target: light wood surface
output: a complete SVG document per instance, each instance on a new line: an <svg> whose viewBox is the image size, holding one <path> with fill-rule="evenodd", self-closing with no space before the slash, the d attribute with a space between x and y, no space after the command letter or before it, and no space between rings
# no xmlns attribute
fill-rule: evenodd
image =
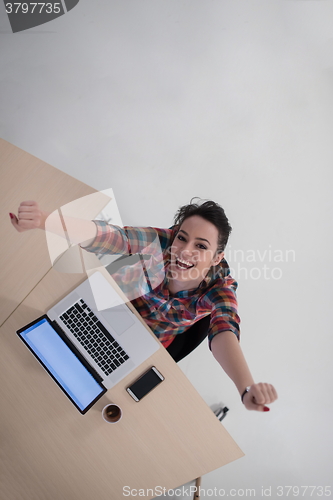
<svg viewBox="0 0 333 500"><path fill-rule="evenodd" d="M0 138L0 181L1 203L0 228L1 239L0 252L0 326L5 321L32 289L52 267L45 239L44 231L36 230L19 233L13 228L10 221L9 212L17 213L18 207L22 201L33 200L38 202L43 210L51 212L79 198L96 192L96 190L55 168L32 155Z"/></svg>
<svg viewBox="0 0 333 500"><path fill-rule="evenodd" d="M90 500L95 497L101 500L116 500L124 498L123 487L152 490L157 486L175 488L243 456L243 453L177 365L162 346L154 355L105 394L86 415L81 415L21 341L15 332L44 313L86 278L86 274L69 274L57 272L54 268L48 270L46 246L37 231L31 231L29 238L19 234L9 242L15 254L16 243L20 240L25 262L18 261L15 268L10 247L1 262L2 277L6 280L2 292L6 298L7 285L10 289L8 302L12 306L3 309L3 318L10 313L0 330L0 359L1 401L0 424L1 460L0 467L2 497L7 500ZM138 404L124 391L127 386L153 364L164 374L165 380ZM101 410L109 402L114 402L122 408L123 416L118 424L109 424L102 419ZM68 176L58 173L43 164L48 173L42 174L50 180L60 178L57 189L61 190ZM37 277L28 269L32 258L36 269L42 260L42 269ZM18 154L17 165L23 157L13 148L11 155ZM86 188L81 185L77 188L78 198ZM60 205L54 200L48 200L53 209ZM14 273L15 286L10 287L11 274ZM153 334L137 312L130 304L149 332ZM89 256L90 270L94 267L93 257ZM16 193L17 201L25 198ZM12 273L3 270L8 265ZM20 279L25 289L20 290ZM19 290L19 298L14 294ZM153 494L144 497L153 498Z"/></svg>
<svg viewBox="0 0 333 500"><path fill-rule="evenodd" d="M123 486L134 488L176 487L243 456L242 452L207 405L163 347L156 353L104 395L86 415L81 415L22 343L15 331L44 313L59 299L80 283L76 276L61 274L51 270L22 303L1 328L0 375L2 381L9 381L1 387L2 408L0 429L3 455L5 459L2 490L7 500L16 500L22 497L26 500L77 498L89 500L94 497L102 500L123 498ZM151 365L156 366L165 377L165 381L137 404L124 389ZM123 409L123 417L118 424L108 424L102 419L101 410L109 400L117 404Z"/></svg>

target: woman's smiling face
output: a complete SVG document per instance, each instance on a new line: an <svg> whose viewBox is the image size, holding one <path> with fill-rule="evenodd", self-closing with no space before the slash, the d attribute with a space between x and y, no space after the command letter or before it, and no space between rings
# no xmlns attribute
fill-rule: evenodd
<svg viewBox="0 0 333 500"><path fill-rule="evenodd" d="M218 243L218 230L215 225L198 215L194 215L186 218L177 233L170 249L170 265L169 269L172 283L184 284L186 289L194 288L200 284L207 274L211 266L217 265L221 261L224 256L224 252L216 254Z"/></svg>

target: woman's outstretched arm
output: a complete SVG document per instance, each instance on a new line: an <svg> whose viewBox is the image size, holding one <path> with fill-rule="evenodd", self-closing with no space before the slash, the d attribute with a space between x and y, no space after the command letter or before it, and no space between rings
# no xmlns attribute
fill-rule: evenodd
<svg viewBox="0 0 333 500"><path fill-rule="evenodd" d="M233 332L229 331L224 331L214 336L211 342L211 350L215 358L229 377L233 380L238 390L240 395L242 395L246 387L250 387L249 391L244 395L243 400L245 407L249 410L266 411L269 409L265 405L274 402L278 397L275 389L271 384L265 383L255 383L251 374L237 338Z"/></svg>
<svg viewBox="0 0 333 500"><path fill-rule="evenodd" d="M17 215L13 214L10 214L12 224L18 232L21 232L37 228L49 231L65 238L63 224L65 225L67 233L70 235L71 242L77 244L81 243L88 247L94 240L97 233L97 228L93 221L65 216L62 221L58 214L58 210L52 213L42 211L36 201L24 201L19 206ZM45 225L46 219L48 219L46 228Z"/></svg>

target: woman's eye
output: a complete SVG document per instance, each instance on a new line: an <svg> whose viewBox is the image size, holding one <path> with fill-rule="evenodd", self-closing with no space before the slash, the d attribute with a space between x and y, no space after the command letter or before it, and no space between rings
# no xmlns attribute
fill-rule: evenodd
<svg viewBox="0 0 333 500"><path fill-rule="evenodd" d="M186 241L184 237L180 235L178 235L177 238L182 241ZM197 245L203 249L207 249L204 245L200 244Z"/></svg>

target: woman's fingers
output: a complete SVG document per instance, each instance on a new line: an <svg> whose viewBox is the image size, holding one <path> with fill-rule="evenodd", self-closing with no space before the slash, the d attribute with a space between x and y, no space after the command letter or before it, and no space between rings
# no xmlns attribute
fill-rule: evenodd
<svg viewBox="0 0 333 500"><path fill-rule="evenodd" d="M28 213L27 214L35 213L37 212L36 207L32 206L23 206L19 205L21 206L18 209L18 214Z"/></svg>
<svg viewBox="0 0 333 500"><path fill-rule="evenodd" d="M258 383L251 386L247 394L244 395L243 401L246 408L250 410L265 411L265 405L274 402L278 397L277 393L275 389L271 384L265 383Z"/></svg>
<svg viewBox="0 0 333 500"><path fill-rule="evenodd" d="M257 383L259 384L254 384L252 385L250 390L255 398L257 404L267 404L271 403L277 399L277 395L276 391L272 385L267 383Z"/></svg>
<svg viewBox="0 0 333 500"><path fill-rule="evenodd" d="M20 206L34 206L38 207L38 203L36 201L32 200L27 200L29 201L25 201L21 202Z"/></svg>
<svg viewBox="0 0 333 500"><path fill-rule="evenodd" d="M17 217L15 214L11 214L11 221L16 230L20 232L31 229L38 228L41 222L41 212L37 202L31 200L22 202L19 207Z"/></svg>
<svg viewBox="0 0 333 500"><path fill-rule="evenodd" d="M38 212L34 211L18 211L18 215L17 217L20 221L21 219L25 220L33 220L38 217L39 217Z"/></svg>

